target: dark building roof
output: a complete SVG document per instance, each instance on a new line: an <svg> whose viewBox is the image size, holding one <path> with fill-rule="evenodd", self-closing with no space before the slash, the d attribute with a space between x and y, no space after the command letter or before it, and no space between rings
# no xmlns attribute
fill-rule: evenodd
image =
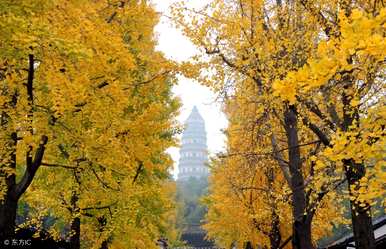
<svg viewBox="0 0 386 249"><path fill-rule="evenodd" d="M202 232L193 232L183 233L181 237L181 240L185 241L187 245L187 246L195 248L210 248L215 246L213 242L208 240L205 238L206 234L204 231Z"/></svg>

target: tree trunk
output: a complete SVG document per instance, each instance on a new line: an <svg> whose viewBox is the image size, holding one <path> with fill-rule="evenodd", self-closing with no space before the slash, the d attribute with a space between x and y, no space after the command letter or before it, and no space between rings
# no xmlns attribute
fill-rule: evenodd
<svg viewBox="0 0 386 249"><path fill-rule="evenodd" d="M367 249L375 249L375 241L374 232L372 224L371 208L368 202L359 203L354 200L356 195L354 192L359 189L359 182L366 174L366 166L362 163L355 163L352 159L343 161L345 169L346 176L348 183L348 188L350 197L355 197L350 199L353 232L356 248ZM353 129L359 129L359 110L358 106L352 106L351 104L353 87L353 83L346 85L342 95L343 111L343 131L347 132ZM352 82L350 76L346 81L348 82Z"/></svg>
<svg viewBox="0 0 386 249"><path fill-rule="evenodd" d="M77 205L78 197L79 199L77 192L75 191L73 191L71 199L72 213L72 215L75 215L71 223L71 228L70 245L70 249L80 249L80 220L79 213L80 211Z"/></svg>
<svg viewBox="0 0 386 249"><path fill-rule="evenodd" d="M351 215L352 219L352 225L354 237L356 248L365 249L375 249L375 241L374 232L372 224L371 208L369 203L365 202L359 203L350 198ZM352 160L345 161L346 174L348 182L348 188L350 197L355 197L355 193L352 192L353 189L357 190L359 187L358 182L365 174L365 166L362 164L357 164L352 162Z"/></svg>
<svg viewBox="0 0 386 249"><path fill-rule="evenodd" d="M107 240L104 240L101 245L100 249L108 249L108 244L109 244Z"/></svg>
<svg viewBox="0 0 386 249"><path fill-rule="evenodd" d="M270 239L270 248L273 249L277 249L280 247L281 241L280 226L280 222L279 217L275 210L273 210L272 213L271 229L269 237Z"/></svg>
<svg viewBox="0 0 386 249"><path fill-rule="evenodd" d="M18 138L17 133L11 123L15 122L7 111L2 111L0 122L0 130L3 134L0 134L0 185L1 187L5 186L5 193L0 193L0 243L6 238L13 238L15 233L15 222L17 211L17 203L21 196L31 184L36 172L40 166L43 158L48 137L43 135L34 156L32 154L33 148L29 147L26 156L26 168L24 174L19 182L16 183L16 159ZM29 59L29 67L27 81L27 89L28 95L27 99L30 106L28 113L29 121L29 125L28 129L32 136L33 132L32 120L33 118L33 91L34 69L34 57L31 53L28 57ZM1 106L1 108L13 110L16 108L19 96L18 90L15 89L10 102L5 105Z"/></svg>
<svg viewBox="0 0 386 249"><path fill-rule="evenodd" d="M278 249L280 246L281 241L280 224L280 218L276 211L277 211L277 206L276 201L277 201L274 195L273 196L273 191L269 191L268 195L269 197L270 206L271 210L271 225L269 233L270 244L270 248L273 249ZM273 168L268 168L266 172L267 181L269 190L274 188L273 184L275 180L275 174Z"/></svg>
<svg viewBox="0 0 386 249"><path fill-rule="evenodd" d="M356 204L351 201L351 208L356 210L352 210L352 218L353 232L356 245L359 245L355 248L368 249L375 249L375 241L374 232L372 227L371 210L369 204L365 207L361 207L357 204Z"/></svg>
<svg viewBox="0 0 386 249"><path fill-rule="evenodd" d="M292 244L294 249L313 249L314 247L312 243L311 232L311 219L307 219L304 214L306 210L306 196L304 186L304 179L302 171L302 163L300 153L298 134L298 126L297 128L298 119L295 106L291 105L286 108L284 115L284 122L287 138L288 152L289 168L291 176L292 202L292 210L294 223L293 226L293 233Z"/></svg>
<svg viewBox="0 0 386 249"><path fill-rule="evenodd" d="M76 217L72 220L71 224L71 228L70 245L70 249L80 249L80 218L78 217Z"/></svg>
<svg viewBox="0 0 386 249"><path fill-rule="evenodd" d="M245 249L253 249L252 243L249 241L247 243L246 241Z"/></svg>
<svg viewBox="0 0 386 249"><path fill-rule="evenodd" d="M2 201L0 205L0 243L3 243L4 240L7 239L9 240L14 238L15 233L15 222L17 210L17 201L13 200L12 198L6 197L4 198L6 199Z"/></svg>
<svg viewBox="0 0 386 249"><path fill-rule="evenodd" d="M314 248L314 245L312 244L311 227L311 220L306 218L306 216L302 216L304 217L301 221L297 220L294 222L293 227L293 232L292 245L294 249L301 249Z"/></svg>

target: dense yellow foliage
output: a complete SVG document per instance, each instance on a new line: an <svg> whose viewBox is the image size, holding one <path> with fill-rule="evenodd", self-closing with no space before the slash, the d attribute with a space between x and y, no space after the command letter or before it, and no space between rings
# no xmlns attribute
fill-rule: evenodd
<svg viewBox="0 0 386 249"><path fill-rule="evenodd" d="M292 244L294 248L313 248L317 239L325 235L332 227L328 221L344 222L339 220L340 201L350 199L353 229L356 242L360 248L374 248L371 224L371 206L385 199L385 96L384 71L385 45L385 7L383 1L352 1L346 0L316 1L299 0L257 1L232 0L228 1L213 0L200 9L188 9L182 0L173 6L173 15L176 25L200 50L198 54L182 65L185 69L185 74L212 88L223 98L225 111L231 121L227 131L228 143L227 152L214 162L214 173L211 179L212 191L207 199L209 207L207 228L210 236L225 244L251 242L252 246L263 245L279 248L269 238L269 233L277 224L269 224L272 207L278 211L282 233L281 242L289 235L293 235ZM263 229L258 229L252 220L256 212ZM272 186L267 181L267 173L275 175ZM342 185L349 183L348 191L342 191ZM275 205L268 205L273 196ZM268 188L272 196L264 195ZM251 204L250 197L257 202ZM308 222L312 222L310 233ZM287 227L292 222L292 228Z"/></svg>
<svg viewBox="0 0 386 249"><path fill-rule="evenodd" d="M261 108L261 102L265 101L261 98L257 98L254 91L249 91L255 87L251 85L248 91L242 88L238 89L234 94L234 98L228 100L225 111L229 119L230 123L226 132L228 140L228 148L225 154L213 162L213 169L211 177L210 194L207 200L209 210L205 227L209 231L209 236L216 239L220 244L228 248L233 242L242 248L244 241L250 241L255 245L270 247L270 235L273 225L272 221L276 218L275 214L279 219L280 235L283 241L292 235L291 230L293 219L291 213L291 189L287 184L281 168L277 161L277 155L272 152L271 138L281 132L277 132L265 122L279 122L265 112L269 107L270 103L264 103L265 109ZM313 221L313 237L315 241L330 234L333 226L345 222L340 213L339 201L333 199L337 196L333 193L329 193L319 205L316 215ZM305 166L304 172L309 177L307 185L310 194L318 194L312 189L321 189L322 185L309 187L317 182L310 182L311 157ZM302 150L304 154L308 154L314 147L308 146ZM303 141L307 141L307 137L314 137L309 133L305 133ZM277 137L276 140L284 140L284 137ZM246 100L255 98L256 102Z"/></svg>
<svg viewBox="0 0 386 249"><path fill-rule="evenodd" d="M63 236L63 229L68 227L79 217L81 222L80 234L83 248L100 248L103 242L107 240L111 248L156 248L156 241L162 236L170 235L173 240L172 222L173 216L171 199L175 188L169 180L169 170L172 165L171 157L164 151L175 144L174 134L177 130L175 118L179 105L178 100L171 96L171 88L175 82L173 64L165 59L160 52L156 52L153 29L159 19L155 11L146 1L97 1L77 0L71 1L57 0L25 1L0 1L0 31L3 35L0 39L0 95L1 119L7 118L1 129L1 162L0 193L1 199L8 198L4 174L17 174L17 180L26 168L26 155L37 148L42 134L48 138L42 163L23 199L31 208L31 219L24 226L40 223L45 215L60 217L51 229L53 234ZM19 138L16 149L16 169L8 166L7 138L16 131ZM27 68L32 59L34 64L33 91L33 102L29 97L26 85L27 77L32 72ZM74 231L64 235L71 238ZM15 105L11 105L13 98L17 98Z"/></svg>

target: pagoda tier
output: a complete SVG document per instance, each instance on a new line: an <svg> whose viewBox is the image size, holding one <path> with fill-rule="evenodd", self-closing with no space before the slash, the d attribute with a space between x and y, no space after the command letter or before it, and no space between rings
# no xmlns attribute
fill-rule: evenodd
<svg viewBox="0 0 386 249"><path fill-rule="evenodd" d="M185 123L185 128L182 137L181 141L182 145L180 151L179 169L178 180L186 180L192 177L200 178L201 177L207 177L209 172L206 164L208 161L207 148L206 137L205 124L204 120L198 111L198 110L195 106Z"/></svg>

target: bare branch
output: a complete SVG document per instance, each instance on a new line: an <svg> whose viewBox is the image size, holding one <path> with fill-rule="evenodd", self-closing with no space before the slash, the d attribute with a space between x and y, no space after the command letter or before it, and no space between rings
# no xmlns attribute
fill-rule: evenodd
<svg viewBox="0 0 386 249"><path fill-rule="evenodd" d="M291 178L289 173L288 164L286 164L283 156L281 152L278 148L278 145L276 140L276 136L273 134L272 133L271 139L271 143L273 150L273 155L276 160L278 163L287 182L290 187L291 185Z"/></svg>
<svg viewBox="0 0 386 249"><path fill-rule="evenodd" d="M91 207L81 208L82 211L89 210L97 210L108 209L117 204L118 202L119 201L115 201L115 202L108 205L95 207Z"/></svg>
<svg viewBox="0 0 386 249"><path fill-rule="evenodd" d="M62 165L63 164L47 163L43 162L42 161L41 166L54 167L59 167L69 169L77 169L77 167L76 166Z"/></svg>
<svg viewBox="0 0 386 249"><path fill-rule="evenodd" d="M115 191L119 191L119 188L117 189L110 186L102 180L93 167L91 167L91 170L96 178L103 186L107 188Z"/></svg>

